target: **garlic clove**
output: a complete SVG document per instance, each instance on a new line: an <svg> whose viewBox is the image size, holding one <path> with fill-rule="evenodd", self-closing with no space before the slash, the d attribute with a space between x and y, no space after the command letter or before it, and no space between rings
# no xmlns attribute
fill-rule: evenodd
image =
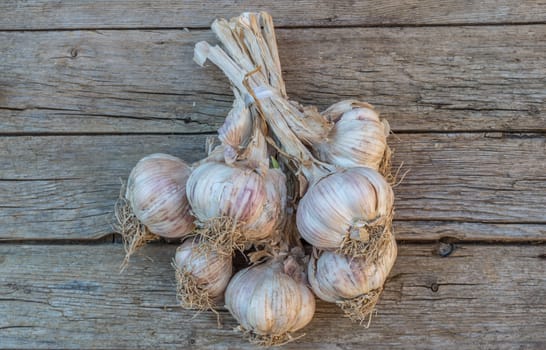
<svg viewBox="0 0 546 350"><path fill-rule="evenodd" d="M307 286L300 284L300 294L302 298L301 304L301 308L294 324L291 329L291 331L296 331L301 329L311 322L312 318L313 318L316 305L315 300L315 296Z"/></svg>

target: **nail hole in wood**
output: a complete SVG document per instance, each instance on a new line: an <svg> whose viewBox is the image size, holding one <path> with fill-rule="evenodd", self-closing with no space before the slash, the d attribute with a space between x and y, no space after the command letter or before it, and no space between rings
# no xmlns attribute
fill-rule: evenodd
<svg viewBox="0 0 546 350"><path fill-rule="evenodd" d="M438 255L440 255L442 257L446 257L450 255L453 251L454 250L454 246L452 243L448 243L440 242L438 248Z"/></svg>

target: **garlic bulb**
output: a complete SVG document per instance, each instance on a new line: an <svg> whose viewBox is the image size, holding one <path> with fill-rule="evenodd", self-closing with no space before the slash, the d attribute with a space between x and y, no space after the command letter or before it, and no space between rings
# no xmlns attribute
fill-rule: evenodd
<svg viewBox="0 0 546 350"><path fill-rule="evenodd" d="M397 248L394 236L389 231L388 238L380 248L380 257L374 262L367 258L353 258L348 256L326 251L322 252L318 258L311 257L308 267L308 279L314 293L322 300L339 304L349 317L355 320L362 321L372 312L381 292L386 279L396 259L397 253Z"/></svg>
<svg viewBox="0 0 546 350"><path fill-rule="evenodd" d="M154 234L168 238L181 238L192 231L194 218L190 214L188 202L186 196L186 182L190 175L190 168L185 162L178 158L170 155L158 153L147 156L140 160L130 174L127 185L126 198L138 220L148 228Z"/></svg>
<svg viewBox="0 0 546 350"><path fill-rule="evenodd" d="M308 242L319 249L334 250L353 256L360 256L367 255L381 242L384 231L389 228L392 212L394 197L391 187L381 175L373 169L361 167L357 167L338 171L319 180L311 187L299 202L297 213L297 227L302 237Z"/></svg>
<svg viewBox="0 0 546 350"><path fill-rule="evenodd" d="M173 265L176 271L177 289L177 295L180 302L184 308L195 309L212 309L215 303L222 299L225 290L232 275L232 261L231 256L217 254L213 251L206 251L200 244L200 240L198 239L188 239L182 245L177 248Z"/></svg>
<svg viewBox="0 0 546 350"><path fill-rule="evenodd" d="M328 108L323 114L329 121L334 123L332 127L325 138L313 146L320 160L342 167L349 167L364 166L378 170L383 159L387 148L387 138L389 131L388 124L381 121L371 105L353 100L339 102Z"/></svg>
<svg viewBox="0 0 546 350"><path fill-rule="evenodd" d="M245 141L246 145L222 144L223 148L238 147L229 163L227 155L224 162L205 162L198 165L194 170L187 183L187 195L194 214L197 218L201 229L200 234L224 253L231 254L231 249L243 250L247 243L255 243L270 237L283 221L286 204L286 176L278 169L269 169L267 143L262 131L263 124L251 114L250 110L243 105L239 96L235 98L240 101L233 104L240 109L232 124L224 124L225 128L220 135L220 139L241 142L246 136L238 134L242 129L236 120L251 118L252 135Z"/></svg>
<svg viewBox="0 0 546 350"><path fill-rule="evenodd" d="M240 167L214 162L210 162L201 165L193 171L187 182L187 196L193 212L198 220L205 222L209 219L228 216L235 221L247 223L252 223L257 220L266 201L266 193L263 177L251 168Z"/></svg>
<svg viewBox="0 0 546 350"><path fill-rule="evenodd" d="M294 269L296 263L293 257L283 258L278 256L264 263L246 268L240 271L232 278L225 292L225 299L226 307L240 324L242 330L248 334L253 340L261 345L275 345L291 339L289 333L299 330L309 323L315 313L315 301L312 293L305 284L305 278L301 274L304 268Z"/></svg>
<svg viewBox="0 0 546 350"><path fill-rule="evenodd" d="M270 237L282 219L286 200L285 177L280 171L273 169L265 169L265 175L259 174L255 169L243 166L232 166L222 163L211 162L200 165L193 171L187 183L187 194L192 210L202 229L200 233L215 244L216 248L230 255L233 248L244 249L245 243L253 243Z"/></svg>

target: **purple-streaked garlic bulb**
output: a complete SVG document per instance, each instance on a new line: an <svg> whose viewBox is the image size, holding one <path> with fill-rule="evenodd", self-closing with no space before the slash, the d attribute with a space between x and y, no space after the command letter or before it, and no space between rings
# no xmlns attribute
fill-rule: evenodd
<svg viewBox="0 0 546 350"><path fill-rule="evenodd" d="M392 212L394 197L392 189L385 179L376 171L370 168L356 167L335 172L322 178L312 185L300 201L298 206L296 223L301 236L312 245L320 249L331 250L337 250L353 256L361 256L369 253L366 246L371 243L379 242L384 231L389 229Z"/></svg>
<svg viewBox="0 0 546 350"><path fill-rule="evenodd" d="M139 161L131 172L128 181L126 193L126 198L130 205L135 216L154 234L168 238L177 238L184 237L193 230L193 223L194 219L191 214L189 204L186 195L186 184L191 172L190 168L185 162L178 158L167 154L157 153L144 157Z"/></svg>
<svg viewBox="0 0 546 350"><path fill-rule="evenodd" d="M328 163L343 167L351 167L364 166L378 170L384 158L387 147L387 137L390 130L388 125L385 121L381 121L372 106L366 103L349 100L336 103L329 107L323 114L326 119L332 123L332 127L324 139L313 146L319 159Z"/></svg>
<svg viewBox="0 0 546 350"><path fill-rule="evenodd" d="M223 297L224 292L232 275L232 260L231 256L218 254L215 252L204 249L199 238L185 240L182 245L177 248L173 265L176 273L177 289L177 297L183 308L204 310L213 308Z"/></svg>
<svg viewBox="0 0 546 350"><path fill-rule="evenodd" d="M306 279L302 264L292 256L278 256L263 263L246 268L234 275L225 292L225 306L240 324L241 330L247 334L256 343L267 346L285 342L290 339L289 333L297 331L307 325L312 319L315 309L315 297L306 285Z"/></svg>
<svg viewBox="0 0 546 350"><path fill-rule="evenodd" d="M239 166L228 165L224 163L210 162L198 166L192 173L187 183L187 194L193 213L197 219L203 222L216 218L228 217L235 221L249 225L257 221L260 216L267 197L264 178L255 169Z"/></svg>
<svg viewBox="0 0 546 350"><path fill-rule="evenodd" d="M363 322L372 311L378 300L387 277L394 264L397 254L397 246L394 236L389 231L388 238L379 248L379 258L374 261L366 257L356 258L328 251L321 252L318 257L312 256L308 266L308 279L314 293L321 299L328 302L337 303L351 319Z"/></svg>
<svg viewBox="0 0 546 350"><path fill-rule="evenodd" d="M233 158L227 156L224 151L225 162L202 162L194 169L187 183L187 196L193 212L198 221L199 233L224 253L230 254L233 249L243 249L249 245L271 238L284 220L287 196L286 191L286 178L280 170L269 168L269 163L266 140L262 132L260 120L252 120L252 134L239 149L235 143L230 145L222 144L222 148L229 147L236 151ZM235 102L240 111L232 114L232 123L226 123L220 133L222 140L243 140L244 138L234 137L238 125L247 125L237 123L237 118L244 119L251 117L247 108Z"/></svg>

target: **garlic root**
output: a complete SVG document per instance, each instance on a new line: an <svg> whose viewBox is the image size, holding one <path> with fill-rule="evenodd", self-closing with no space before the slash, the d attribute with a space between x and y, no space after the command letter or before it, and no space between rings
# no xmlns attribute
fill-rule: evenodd
<svg viewBox="0 0 546 350"><path fill-rule="evenodd" d="M160 239L160 237L150 232L148 228L138 220L138 219L134 214L128 202L121 193L116 203L114 210L116 221L114 224L114 230L121 235L123 243L125 254L124 258L120 267L120 272L123 272L129 265L131 256L141 248L150 242ZM122 184L122 192L124 187Z"/></svg>

